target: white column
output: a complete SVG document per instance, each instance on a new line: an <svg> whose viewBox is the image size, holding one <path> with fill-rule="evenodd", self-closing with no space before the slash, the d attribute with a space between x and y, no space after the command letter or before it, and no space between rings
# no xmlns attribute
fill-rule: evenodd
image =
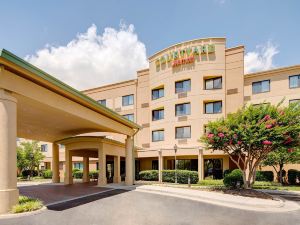
<svg viewBox="0 0 300 225"><path fill-rule="evenodd" d="M16 144L17 122L17 100L7 91L3 89L0 89L0 214L7 212L11 209L12 206L18 203L19 192L17 188L17 179Z"/></svg>
<svg viewBox="0 0 300 225"><path fill-rule="evenodd" d="M90 181L89 176L89 157L83 157L83 179L82 179L85 183Z"/></svg>
<svg viewBox="0 0 300 225"><path fill-rule="evenodd" d="M65 185L73 184L72 169L72 152L66 148L65 151L65 174L64 181Z"/></svg>
<svg viewBox="0 0 300 225"><path fill-rule="evenodd" d="M60 183L59 166L59 148L58 144L54 143L52 145L52 182L55 183Z"/></svg>
<svg viewBox="0 0 300 225"><path fill-rule="evenodd" d="M133 165L134 167L133 162L133 137L128 135L125 141L125 145L126 163L126 171L125 184L128 185L133 185L133 180L134 182L133 175L133 170L134 172Z"/></svg>
<svg viewBox="0 0 300 225"><path fill-rule="evenodd" d="M98 150L98 161L99 167L98 182L98 186L103 186L107 184L106 171L106 155L104 154L103 143L101 143Z"/></svg>
<svg viewBox="0 0 300 225"><path fill-rule="evenodd" d="M162 183L162 177L163 163L162 150L160 150L158 151L159 155L158 159L159 173L159 182Z"/></svg>
<svg viewBox="0 0 300 225"><path fill-rule="evenodd" d="M120 167L120 156L114 156L114 175L113 182L116 183L121 183Z"/></svg>
<svg viewBox="0 0 300 225"><path fill-rule="evenodd" d="M203 180L204 179L204 175L203 164L204 166L203 160L204 162L203 155L203 149L199 148L198 161L198 177L199 181Z"/></svg>

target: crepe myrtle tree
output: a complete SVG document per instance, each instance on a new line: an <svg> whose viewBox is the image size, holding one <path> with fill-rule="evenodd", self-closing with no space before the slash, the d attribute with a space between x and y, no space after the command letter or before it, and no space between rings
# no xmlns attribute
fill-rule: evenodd
<svg viewBox="0 0 300 225"><path fill-rule="evenodd" d="M279 148L291 149L299 145L300 123L300 107L296 104L291 104L287 107L282 107L283 100L280 104L276 105L265 104L244 106L235 113L230 114L225 118L220 119L208 123L208 133L204 135L201 139L205 144L207 149L216 150L221 150L228 154L231 159L243 173L244 188L248 189L251 188L255 180L256 170L259 164L272 152Z"/></svg>
<svg viewBox="0 0 300 225"><path fill-rule="evenodd" d="M279 181L282 185L283 183L283 169L285 164L292 163L298 163L300 160L300 146L293 148L289 148L283 147L276 149L276 150L269 153L266 158L262 163L263 166L272 166L274 169L277 175L279 175Z"/></svg>

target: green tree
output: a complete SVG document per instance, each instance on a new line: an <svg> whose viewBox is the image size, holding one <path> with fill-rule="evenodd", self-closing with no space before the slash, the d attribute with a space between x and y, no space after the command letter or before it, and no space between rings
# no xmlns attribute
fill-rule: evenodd
<svg viewBox="0 0 300 225"><path fill-rule="evenodd" d="M21 142L19 146L17 148L17 166L20 172L24 171L25 170L35 170L33 169L38 168L45 156L42 154L41 149L37 141L24 141L26 142Z"/></svg>
<svg viewBox="0 0 300 225"><path fill-rule="evenodd" d="M263 166L272 166L277 174L279 174L279 181L282 185L283 183L283 169L285 164L292 163L296 163L300 161L300 149L298 148L279 148L274 151L269 153L266 158L262 163Z"/></svg>
<svg viewBox="0 0 300 225"><path fill-rule="evenodd" d="M268 154L279 148L289 149L299 145L300 123L300 107L295 104L291 104L287 107L281 107L281 103L275 106L268 104L262 104L258 106L248 105L239 110L236 113L230 114L225 118L210 122L208 126L209 133L204 135L201 139L205 144L207 149L216 150L221 150L228 154L231 159L243 173L244 188L251 188L255 180L256 170L259 164L267 158Z"/></svg>

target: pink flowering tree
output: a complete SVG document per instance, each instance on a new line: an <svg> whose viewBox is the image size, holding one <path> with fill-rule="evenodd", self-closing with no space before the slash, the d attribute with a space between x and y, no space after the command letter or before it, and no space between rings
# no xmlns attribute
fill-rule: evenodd
<svg viewBox="0 0 300 225"><path fill-rule="evenodd" d="M291 104L287 107L282 107L281 104L275 106L268 104L262 104L258 106L251 105L238 110L236 113L230 114L225 118L210 122L207 127L209 132L201 138L202 142L205 143L207 149L213 150L221 150L228 154L231 159L243 173L244 188L251 188L255 180L256 172L258 167L267 157L270 153L275 151L280 148L286 149L293 149L300 145L300 107L296 104Z"/></svg>

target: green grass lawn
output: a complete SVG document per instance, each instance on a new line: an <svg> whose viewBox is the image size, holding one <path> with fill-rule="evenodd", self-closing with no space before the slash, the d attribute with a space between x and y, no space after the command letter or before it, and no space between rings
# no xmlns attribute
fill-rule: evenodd
<svg viewBox="0 0 300 225"><path fill-rule="evenodd" d="M27 197L28 196L19 196L19 204L15 205L12 209L12 213L19 213L33 211L37 210L43 207L43 203L40 200Z"/></svg>
<svg viewBox="0 0 300 225"><path fill-rule="evenodd" d="M257 181L254 184L253 188L256 189L260 189L277 190L281 190L296 191L300 191L300 185L294 185L280 186L282 185L276 182ZM225 187L222 179L218 180L202 180L196 184L191 185L195 187L200 186L204 186L212 188L215 187Z"/></svg>

